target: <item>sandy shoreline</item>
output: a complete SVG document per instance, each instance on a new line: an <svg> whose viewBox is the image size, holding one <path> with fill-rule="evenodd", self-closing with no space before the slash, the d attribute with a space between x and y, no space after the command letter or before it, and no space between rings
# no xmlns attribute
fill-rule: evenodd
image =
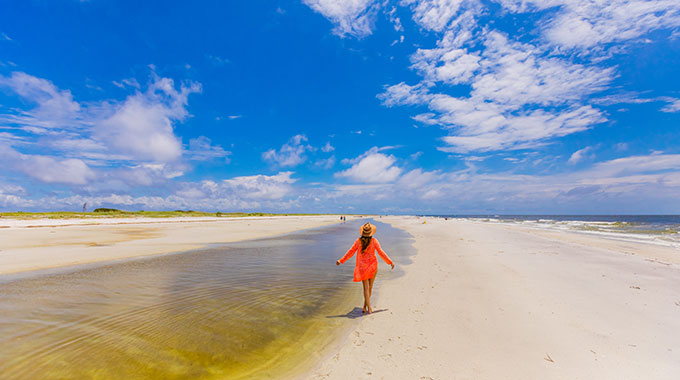
<svg viewBox="0 0 680 380"><path fill-rule="evenodd" d="M223 243L267 237L333 224L339 221L337 216L289 216L218 218L121 218L99 219L35 220L0 219L0 274L6 274L92 263L192 250L214 243Z"/></svg>
<svg viewBox="0 0 680 380"><path fill-rule="evenodd" d="M445 220L428 218L391 217L380 219L413 234L418 252L402 277L380 284L376 308L388 311L359 319L349 334L316 368L300 379L618 379L675 379L680 371L680 251L651 244L624 242L576 233L545 231L517 226L460 220Z"/></svg>
<svg viewBox="0 0 680 380"><path fill-rule="evenodd" d="M671 247L609 239L592 235L477 221L406 217L384 217L379 220L411 233L417 253L399 278L379 282L374 308L387 310L347 322L349 332L323 349L303 368L312 368L298 378L303 379L626 379L675 379L680 371L680 251ZM286 217L226 218L192 218L188 220L131 219L98 221L24 221L0 227L0 274L191 250L207 244L259 238L337 223L337 216L294 216Z"/></svg>

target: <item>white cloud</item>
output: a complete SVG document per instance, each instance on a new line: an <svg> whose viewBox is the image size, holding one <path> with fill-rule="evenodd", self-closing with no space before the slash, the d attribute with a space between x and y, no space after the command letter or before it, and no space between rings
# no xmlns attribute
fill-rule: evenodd
<svg viewBox="0 0 680 380"><path fill-rule="evenodd" d="M399 32L403 32L404 30L403 26L399 17L396 16L397 10L397 8L393 6L390 10L386 13L390 21L393 25L395 31ZM403 34L401 37L403 43Z"/></svg>
<svg viewBox="0 0 680 380"><path fill-rule="evenodd" d="M485 49L471 53L465 48L443 46L433 49L418 49L412 56L413 66L423 77L426 82L442 82L448 84L471 84L470 97L479 101L492 101L514 108L527 104L552 105L578 100L584 96L603 90L613 78L613 70L590 67L572 63L556 58L547 57L535 46L523 43L509 41L506 35L495 31L484 34L482 40ZM385 95L386 103L416 104L426 92L422 85L410 86L403 83L389 87Z"/></svg>
<svg viewBox="0 0 680 380"><path fill-rule="evenodd" d="M419 105L427 102L432 98L425 85L421 84L410 86L403 82L387 87L384 93L379 94L377 97L383 101L383 104L389 107L399 105Z"/></svg>
<svg viewBox="0 0 680 380"><path fill-rule="evenodd" d="M284 211L299 210L331 212L347 208L349 204L363 211L420 213L424 212L453 213L599 212L603 213L622 212L680 212L677 205L680 200L680 155L658 153L644 156L632 156L601 162L584 169L546 175L527 175L510 172L486 173L474 165L462 170L446 172L428 171L417 168L398 175L394 181L382 183L332 184L310 184L294 187L295 182L289 171L270 176L262 175L230 178L226 180L180 183L180 188L164 196L135 196L115 193L93 196L76 195L65 197L47 196L36 201L25 198L25 191L0 186L0 206L7 208L36 207L43 209L57 209L80 208L85 201L93 207L117 206L128 209L190 209L222 211L245 210L275 210ZM375 148L362 156L375 154ZM364 158L359 156L357 163Z"/></svg>
<svg viewBox="0 0 680 380"><path fill-rule="evenodd" d="M327 142L321 149L323 152L328 153L333 151L336 149L329 143L331 142Z"/></svg>
<svg viewBox="0 0 680 380"><path fill-rule="evenodd" d="M455 84L466 83L470 81L475 73L480 67L480 56L476 54L468 54L466 49L460 49L437 48L433 49L418 49L411 57L413 68L419 71L426 81L441 82L449 84Z"/></svg>
<svg viewBox="0 0 680 380"><path fill-rule="evenodd" d="M542 30L545 37L550 43L569 49L573 48L586 49L613 42L620 42L638 38L652 31L662 29L671 29L680 26L680 2L673 0L611 0L607 1L589 0L499 0L507 9L513 12L530 12L553 8L557 10L543 23Z"/></svg>
<svg viewBox="0 0 680 380"><path fill-rule="evenodd" d="M112 193L92 196L84 195L73 195L65 197L59 197L52 195L46 196L37 201L25 198L25 192L21 187L0 186L0 207L23 207L38 208L39 210L81 208L86 201L89 207L117 207L125 209L165 210L170 209L189 209L211 211L240 211L247 210L268 211L285 211L298 206L299 194L295 194L292 185L295 181L291 176L292 172L281 172L273 176L261 175L236 177L220 181L205 180L200 182L180 183L180 188L166 196L134 196L127 194Z"/></svg>
<svg viewBox="0 0 680 380"><path fill-rule="evenodd" d="M585 147L585 148L575 151L570 157L568 161L568 163L573 164L579 163L580 162L587 158L591 158L595 157L591 153L593 149L592 147Z"/></svg>
<svg viewBox="0 0 680 380"><path fill-rule="evenodd" d="M121 82L116 81L112 81L112 82L115 86L123 89L127 87L126 86L138 89L142 88L138 81L134 78L127 78L120 81Z"/></svg>
<svg viewBox="0 0 680 380"><path fill-rule="evenodd" d="M23 136L21 136L6 132L0 132L0 144L4 143L8 145L13 145L20 144L26 141L27 139Z"/></svg>
<svg viewBox="0 0 680 380"><path fill-rule="evenodd" d="M172 79L155 77L145 93L137 92L129 97L120 105L114 108L113 114L103 120L95 122L94 136L99 140L105 142L114 151L130 155L137 159L161 162L170 162L180 159L182 152L181 141L173 132L173 122L182 121L189 115L186 109L189 94L202 91L200 85L192 82L188 87L183 85L177 90Z"/></svg>
<svg viewBox="0 0 680 380"><path fill-rule="evenodd" d="M188 118L187 106L189 94L198 92L202 89L198 83L181 84L178 89L171 79L158 77L154 72L145 92L136 91L123 101L109 100L85 103L75 101L70 91L58 89L51 81L16 71L8 77L0 77L0 87L5 87L32 104L32 108L25 110L11 109L0 115L0 119L11 130L22 130L21 140L2 138L21 159L22 165L14 165L15 170L21 170L31 162L41 162L47 167L62 167L72 174L61 179L53 177L57 174L33 172L33 177L48 183L57 182L75 184L84 184L86 179L92 179L96 176L110 177L117 173L127 176L127 171L117 169L121 166L138 167L147 163L164 164L167 173L182 173L182 141L174 132L174 125ZM24 149L28 147L48 149L55 155L65 157L70 161L52 158L48 156L20 153L16 149ZM140 87L136 80L128 79L123 81L127 87ZM211 147L209 153L213 155L226 153L219 147ZM97 166L101 169L94 173L88 166Z"/></svg>
<svg viewBox="0 0 680 380"><path fill-rule="evenodd" d="M8 146L0 145L0 157L6 166L23 173L28 176L39 180L46 183L56 183L76 185L83 185L95 177L95 173L81 159L62 159L54 157L41 155L28 155L20 153Z"/></svg>
<svg viewBox="0 0 680 380"><path fill-rule="evenodd" d="M19 167L21 171L30 176L47 183L59 183L79 185L85 184L95 176L93 172L82 160L76 159L59 159L46 156L33 155L29 156L24 156L25 160Z"/></svg>
<svg viewBox="0 0 680 380"><path fill-rule="evenodd" d="M402 0L401 4L405 6L410 6L413 10L413 19L424 28L435 31L442 31L448 25L450 20L457 14L464 0Z"/></svg>
<svg viewBox="0 0 680 380"><path fill-rule="evenodd" d="M647 98L642 98L639 94L632 92L628 92L626 93L622 93L603 96L592 99L591 100L592 103L600 105L605 105L607 106L615 104L642 104L657 101L663 99Z"/></svg>
<svg viewBox="0 0 680 380"><path fill-rule="evenodd" d="M663 112L669 113L680 112L680 99L667 96L643 97L639 94L634 92L626 93L603 96L591 100L592 103L607 106L617 104L642 104L656 102L662 102L666 103L660 110Z"/></svg>
<svg viewBox="0 0 680 380"><path fill-rule="evenodd" d="M200 137L189 140L189 149L185 151L185 153L189 159L199 161L206 161L224 157L225 162L229 164L229 157L232 153L229 151L225 151L220 145L212 145L210 139L204 136L200 136Z"/></svg>
<svg viewBox="0 0 680 380"><path fill-rule="evenodd" d="M613 70L590 67L572 63L556 58L542 57L534 46L517 42L510 42L506 35L496 32L490 32L484 40L485 49L482 53L484 59L480 64L483 68L471 83L473 90L471 95L503 104L517 106L530 103L543 105L560 104L581 99L587 95L603 90L613 78Z"/></svg>
<svg viewBox="0 0 680 380"><path fill-rule="evenodd" d="M669 103L662 108L661 111L669 113L680 112L680 99L669 99Z"/></svg>
<svg viewBox="0 0 680 380"><path fill-rule="evenodd" d="M669 40L672 41L674 41L680 38L680 29L676 29L672 31L670 37L669 35Z"/></svg>
<svg viewBox="0 0 680 380"><path fill-rule="evenodd" d="M442 138L450 147L440 149L445 151L463 153L478 151L525 149L543 144L549 139L563 136L588 129L593 125L605 120L599 111L589 106L567 109L560 112L547 112L540 109L518 112L509 111L504 107L495 103L479 102L465 98L455 98L444 95L437 95L430 104L430 108L438 112L438 116L430 119L448 128L455 128L456 134Z"/></svg>
<svg viewBox="0 0 680 380"><path fill-rule="evenodd" d="M370 205L380 210L397 207L404 212L422 212L428 210L439 212L469 213L534 212L601 212L605 213L620 212L678 212L678 205L671 210L666 206L680 202L680 155L653 154L646 156L633 156L602 162L585 169L569 172L544 175L527 175L510 172L484 173L474 166L462 170L449 172L427 172L420 169L415 169L398 178L399 187L392 184L337 185L327 196L335 200L350 202L361 207L356 200L360 199L366 202L363 206Z"/></svg>
<svg viewBox="0 0 680 380"><path fill-rule="evenodd" d="M218 66L223 66L230 63L232 62L227 58L222 57L214 55L209 54L205 56L213 65Z"/></svg>
<svg viewBox="0 0 680 380"><path fill-rule="evenodd" d="M657 0L653 1L633 0L613 0L608 2L590 1L571 1L564 4L563 9L554 20L546 25L545 34L549 40L564 47L591 47L603 43L624 41L637 38L654 30L680 26L680 3L673 0Z"/></svg>
<svg viewBox="0 0 680 380"><path fill-rule="evenodd" d="M262 158L266 161L268 161L282 167L293 167L305 162L307 158L305 154L306 152L314 150L312 146L304 144L307 140L306 135L295 135L277 151L274 149L270 149L262 154Z"/></svg>
<svg viewBox="0 0 680 380"><path fill-rule="evenodd" d="M37 106L31 110L18 113L1 115L0 120L10 123L16 123L29 126L48 128L60 127L64 126L71 127L80 126L81 123L77 114L81 111L81 105L74 101L71 92L67 90L60 90L50 81L32 76L22 72L14 72L8 77L0 76L0 87L5 87Z"/></svg>
<svg viewBox="0 0 680 380"><path fill-rule="evenodd" d="M378 96L386 106L405 105L427 105L433 112L419 114L413 119L426 124L440 124L452 134L441 139L451 146L441 150L460 153L507 149L522 149L543 144L550 139L585 130L606 120L600 111L590 106L581 106L577 102L589 95L605 89L614 76L613 70L588 67L548 56L537 47L529 44L509 41L507 36L497 31L483 32L477 39L485 49L471 52L452 37L444 35L435 49L419 49L412 56L413 68L423 76L423 82L413 86L402 83L388 87L384 93ZM443 93L432 93L430 89L438 82L448 85L469 84L469 96L453 97Z"/></svg>
<svg viewBox="0 0 680 380"><path fill-rule="evenodd" d="M394 165L396 158L391 155L386 155L378 152L377 148L373 148L362 155L349 162L353 162L353 166L343 171L336 173L334 177L341 178L347 178L356 182L371 183L385 183L395 181L401 173L402 169Z"/></svg>
<svg viewBox="0 0 680 380"><path fill-rule="evenodd" d="M439 173L434 171L424 171L419 168L410 171L406 173L400 178L398 182L401 187L408 189L414 189L421 188L434 182L439 177Z"/></svg>
<svg viewBox="0 0 680 380"><path fill-rule="evenodd" d="M121 168L102 176L100 180L102 184L98 186L89 185L88 189L92 191L99 191L103 190L101 185L104 185L104 189L110 186L118 180L122 180L125 185L119 187L128 189L132 186L151 186L155 184L160 184L181 176L184 174L185 167L181 165L160 163L143 163L134 166Z"/></svg>
<svg viewBox="0 0 680 380"><path fill-rule="evenodd" d="M374 11L373 6L377 7L379 3L375 0L303 0L304 3L315 11L321 14L335 24L334 33L342 37L346 35L350 35L361 38L372 34L372 25L374 22Z"/></svg>
<svg viewBox="0 0 680 380"><path fill-rule="evenodd" d="M588 174L583 176L595 179L599 178L622 177L626 177L630 175L643 174L657 174L670 171L678 172L680 165L680 154L652 154L641 156L632 156L611 160L596 164L591 168L583 172Z"/></svg>
<svg viewBox="0 0 680 380"><path fill-rule="evenodd" d="M281 199L292 192L291 184L297 180L291 178L292 172L281 172L272 176L261 175L237 177L222 181L222 191L227 192L234 192L243 198L252 199L265 199L272 200Z"/></svg>
<svg viewBox="0 0 680 380"><path fill-rule="evenodd" d="M403 82L388 87L379 97L386 106L426 106L433 112L424 112L413 117L418 123L442 125L451 134L441 139L449 145L440 150L459 153L530 148L548 143L552 139L588 129L607 120L605 115L596 108L583 104L588 97L607 89L616 76L615 68L606 68L590 63L576 63L572 56L562 54L562 49L581 48L586 49L612 42L634 39L656 29L673 28L680 25L680 2L668 1L615 0L611 2L588 0L497 0L509 12L540 12L550 9L547 13L556 17L537 24L545 39L529 43L510 39L507 35L493 29L493 25L479 25L477 20L487 12L476 2L460 0L403 0L400 4L413 10L413 17L423 28L440 33L436 48L418 48L411 56L412 68L423 78L419 84L410 85ZM662 109L666 112L678 112L680 105L673 101ZM468 95L462 95L465 86L469 86Z"/></svg>
<svg viewBox="0 0 680 380"><path fill-rule="evenodd" d="M23 197L26 193L25 189L20 186L6 185L0 184L0 207L7 208L11 206L23 206L30 202L30 203L34 202L28 200Z"/></svg>
<svg viewBox="0 0 680 380"><path fill-rule="evenodd" d="M331 156L331 157L325 159L321 159L317 160L314 164L315 166L326 170L332 168L335 164L336 160L335 156Z"/></svg>

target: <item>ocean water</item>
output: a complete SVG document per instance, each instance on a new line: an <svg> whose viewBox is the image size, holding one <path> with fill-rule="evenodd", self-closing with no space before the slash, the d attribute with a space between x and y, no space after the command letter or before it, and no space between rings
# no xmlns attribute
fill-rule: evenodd
<svg viewBox="0 0 680 380"><path fill-rule="evenodd" d="M221 245L195 251L79 268L29 276L0 276L0 379L203 379L276 378L283 371L291 370L297 362L317 355L321 344L357 316L355 307L361 305L361 286L351 282L353 265L334 266L334 262L349 248L358 235L359 221L315 229L274 238ZM413 250L408 234L376 221L380 243L399 265L406 263ZM387 270L384 264L379 270L377 283L400 274Z"/></svg>
<svg viewBox="0 0 680 380"><path fill-rule="evenodd" d="M526 225L541 228L576 231L586 233L596 234L617 239L648 242L680 248L680 215L439 215L435 217L448 218L459 218L496 223L506 223Z"/></svg>

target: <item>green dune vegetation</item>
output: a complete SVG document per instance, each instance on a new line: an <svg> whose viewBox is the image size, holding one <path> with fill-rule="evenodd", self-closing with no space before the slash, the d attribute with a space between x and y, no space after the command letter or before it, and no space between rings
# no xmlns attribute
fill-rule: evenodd
<svg viewBox="0 0 680 380"><path fill-rule="evenodd" d="M184 217L246 217L269 216L286 216L309 215L318 215L316 214L283 214L252 212L253 213L239 212L209 212L189 210L159 211L130 211L107 208L98 208L90 212L74 212L66 211L44 212L25 212L21 211L13 212L4 212L0 213L0 218L23 219L64 219L87 218L131 218L138 217L161 218Z"/></svg>

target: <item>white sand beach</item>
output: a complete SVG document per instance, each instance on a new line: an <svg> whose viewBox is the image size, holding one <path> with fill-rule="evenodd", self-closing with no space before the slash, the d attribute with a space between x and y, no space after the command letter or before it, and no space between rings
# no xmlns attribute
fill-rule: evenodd
<svg viewBox="0 0 680 380"><path fill-rule="evenodd" d="M413 263L401 267L405 275L384 282L378 277L374 314L348 321L349 333L322 351L301 379L559 379L676 379L680 369L680 251L673 247L614 240L591 234L544 230L514 225L464 220L406 217L384 217L380 220L407 231L415 237ZM292 216L253 218L134 219L73 221L4 221L0 233L0 274L190 250L208 244L264 237L336 223L337 216Z"/></svg>
<svg viewBox="0 0 680 380"><path fill-rule="evenodd" d="M656 245L622 242L585 234L536 230L519 226L468 221L425 218L393 217L380 219L410 232L415 238L416 255L403 276L379 285L374 310L386 310L358 320L351 333L312 372L300 377L304 379L549 379L677 379L680 371L680 250Z"/></svg>
<svg viewBox="0 0 680 380"><path fill-rule="evenodd" d="M0 219L0 274L4 274L137 257L192 250L214 243L221 243L268 237L332 224L339 221L338 216L273 216L267 217L210 218L206 217L184 218L129 218L42 220L24 220Z"/></svg>

